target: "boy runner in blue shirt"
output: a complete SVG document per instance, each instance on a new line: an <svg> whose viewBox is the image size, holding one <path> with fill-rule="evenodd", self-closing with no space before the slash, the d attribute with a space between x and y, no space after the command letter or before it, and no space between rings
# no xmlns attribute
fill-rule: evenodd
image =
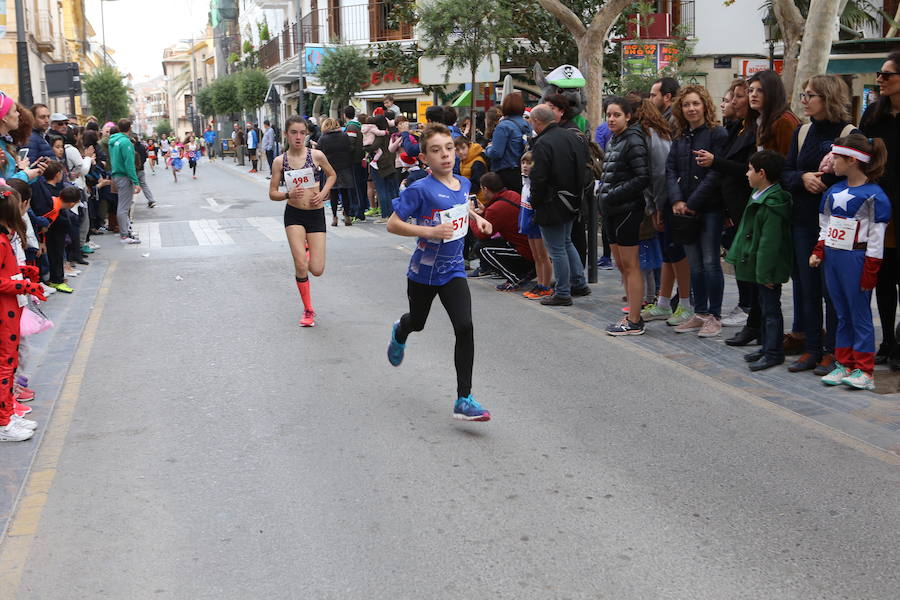
<svg viewBox="0 0 900 600"><path fill-rule="evenodd" d="M457 397L453 412L454 419L470 421L488 421L491 417L490 412L479 404L471 394L474 343L470 293L467 283L463 255L464 239L471 221L482 233L491 234L491 224L473 211L468 199L470 184L468 180L452 173L456 157L454 141L448 128L444 124L432 123L427 126L420 139L421 155L431 169L431 174L411 185L393 202L393 212L387 224L389 233L419 238L407 272L409 309L394 325L388 350L388 359L396 367L402 362L407 338L412 331L423 331L434 297L438 295L451 320L456 338L454 357L457 379ZM415 217L415 225L406 221Z"/></svg>

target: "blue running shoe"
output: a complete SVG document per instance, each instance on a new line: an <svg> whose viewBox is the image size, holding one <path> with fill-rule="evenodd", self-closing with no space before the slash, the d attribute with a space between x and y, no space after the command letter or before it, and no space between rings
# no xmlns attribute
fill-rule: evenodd
<svg viewBox="0 0 900 600"><path fill-rule="evenodd" d="M610 257L601 257L598 261L598 267L602 270L611 270L615 268L613 261Z"/></svg>
<svg viewBox="0 0 900 600"><path fill-rule="evenodd" d="M396 332L399 326L399 320L393 324L391 338L387 352L387 355L390 363L394 366L399 366L402 362L404 356L405 344L399 343L396 339Z"/></svg>
<svg viewBox="0 0 900 600"><path fill-rule="evenodd" d="M481 406L474 398L471 394L466 397L461 397L457 399L454 407L453 416L456 420L471 421L488 421L492 418L489 411Z"/></svg>

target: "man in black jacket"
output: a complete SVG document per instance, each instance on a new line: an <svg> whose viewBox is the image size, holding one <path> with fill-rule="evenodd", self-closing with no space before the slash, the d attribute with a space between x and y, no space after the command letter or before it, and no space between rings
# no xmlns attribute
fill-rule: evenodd
<svg viewBox="0 0 900 600"><path fill-rule="evenodd" d="M579 210L587 160L586 145L573 133L555 124L556 116L552 110L544 105L540 105L531 110L530 121L537 135L534 141L532 153L534 163L530 176L531 202L535 212L535 222L539 225L552 262L556 284L554 294L541 300L542 304L552 306L567 306L572 304L572 296L583 296L591 293L584 276L584 266L571 240L572 227Z"/></svg>

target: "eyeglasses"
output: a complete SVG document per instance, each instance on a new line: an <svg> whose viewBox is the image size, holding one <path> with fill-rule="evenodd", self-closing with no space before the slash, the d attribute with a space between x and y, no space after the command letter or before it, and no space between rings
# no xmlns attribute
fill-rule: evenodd
<svg viewBox="0 0 900 600"><path fill-rule="evenodd" d="M799 94L799 97L801 101L808 101L814 98L824 98L824 96L819 94L809 94L804 92Z"/></svg>
<svg viewBox="0 0 900 600"><path fill-rule="evenodd" d="M900 72L885 72L880 71L876 72L876 78L889 79L891 76L900 74Z"/></svg>

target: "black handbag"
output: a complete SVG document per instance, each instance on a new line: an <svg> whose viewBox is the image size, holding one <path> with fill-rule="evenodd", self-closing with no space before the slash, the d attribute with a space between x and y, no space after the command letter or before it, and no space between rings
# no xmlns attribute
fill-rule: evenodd
<svg viewBox="0 0 900 600"><path fill-rule="evenodd" d="M672 214L670 218L670 229L671 239L675 242L683 245L688 244L693 244L697 242L703 229L703 223L699 215L688 215Z"/></svg>

